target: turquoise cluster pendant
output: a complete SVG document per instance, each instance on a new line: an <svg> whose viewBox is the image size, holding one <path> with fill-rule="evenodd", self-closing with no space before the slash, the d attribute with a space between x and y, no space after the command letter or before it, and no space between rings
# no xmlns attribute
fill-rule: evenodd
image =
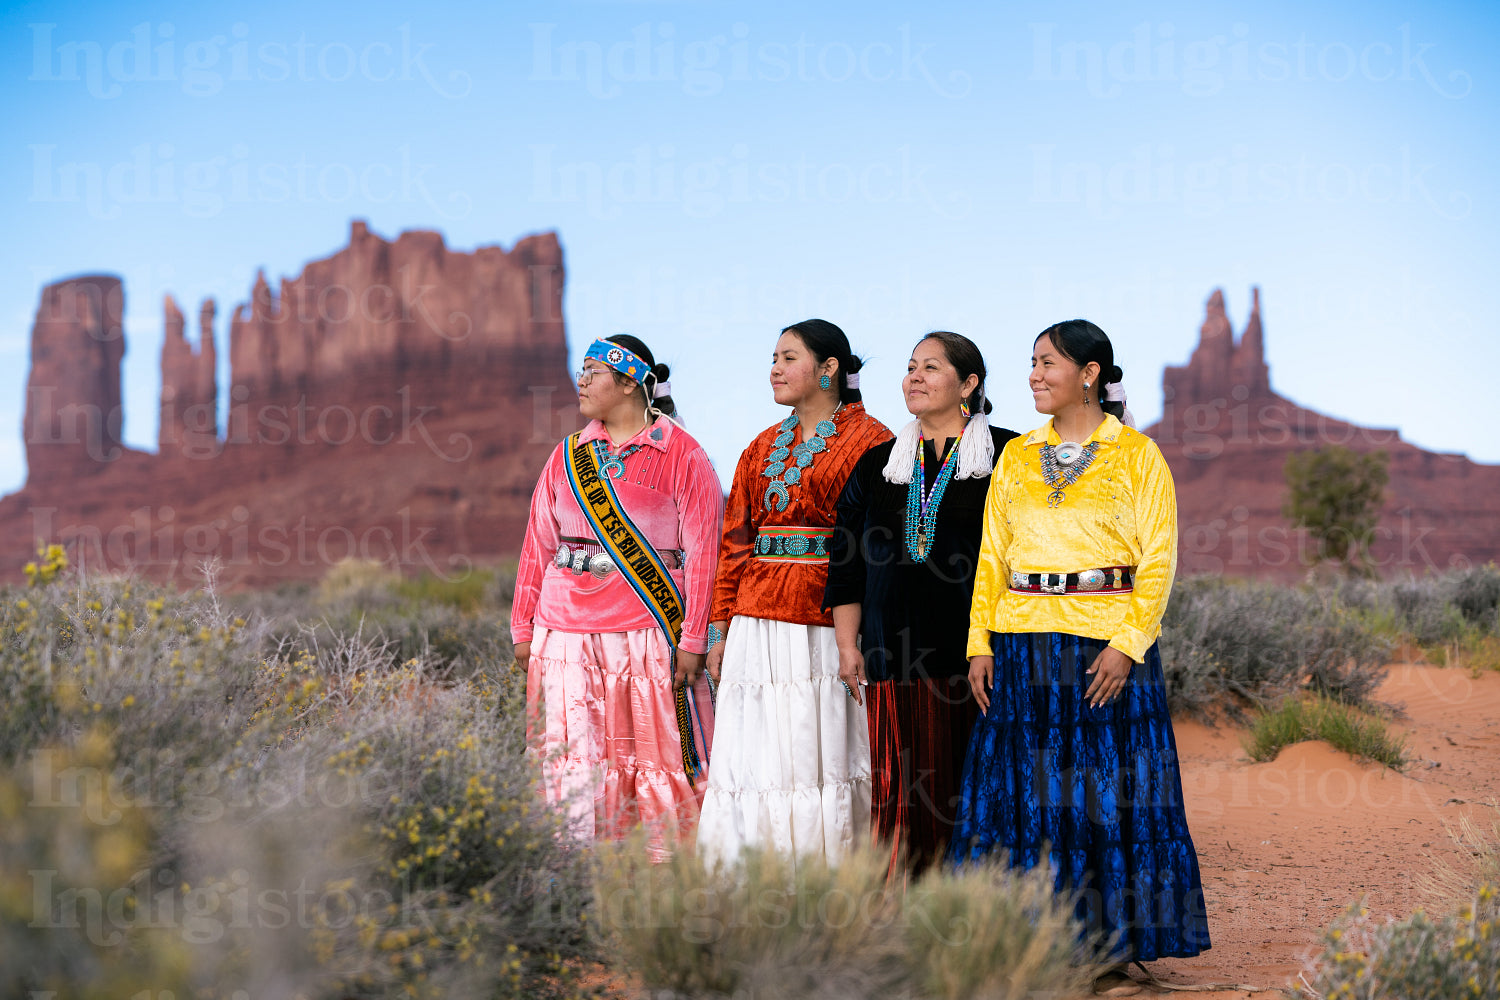
<svg viewBox="0 0 1500 1000"><path fill-rule="evenodd" d="M603 441L597 439L594 443L596 458L602 473L612 479L617 479L624 475L625 469L624 460L640 448L640 444L633 445L622 450L616 456L610 453Z"/></svg>
<svg viewBox="0 0 1500 1000"><path fill-rule="evenodd" d="M837 435L837 426L832 419L821 420L815 425L814 436L805 442L792 446L799 425L798 416L794 412L779 425L779 433L773 442L774 448L767 458L767 465L762 475L772 480L764 492L764 503L768 510L779 512L785 509L790 499L790 487L799 483L805 471L810 469L817 454L828 448L827 438Z"/></svg>

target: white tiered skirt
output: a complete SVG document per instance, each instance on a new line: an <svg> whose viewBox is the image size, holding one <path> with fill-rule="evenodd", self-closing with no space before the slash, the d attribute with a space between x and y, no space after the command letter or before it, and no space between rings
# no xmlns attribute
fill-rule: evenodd
<svg viewBox="0 0 1500 1000"><path fill-rule="evenodd" d="M732 861L746 845L771 848L793 857L819 857L833 863L852 848L869 842L871 817L871 761L867 716L838 680L839 661L833 628L736 616L728 631L715 712L715 732L707 787L698 826L698 851L707 862Z"/></svg>

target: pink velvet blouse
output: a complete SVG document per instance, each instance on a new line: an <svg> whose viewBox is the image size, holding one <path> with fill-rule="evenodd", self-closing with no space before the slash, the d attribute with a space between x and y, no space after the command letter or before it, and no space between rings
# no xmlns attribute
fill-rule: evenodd
<svg viewBox="0 0 1500 1000"><path fill-rule="evenodd" d="M625 474L613 481L617 495L630 518L657 550L676 549L684 553L684 565L670 573L685 598L686 614L681 648L689 652L705 653L708 615L716 569L723 501L720 484L705 451L689 433L663 416L618 448L608 448L613 453L640 446L624 459ZM567 482L565 440L551 453L533 493L528 526L520 558L511 618L511 632L514 643L531 642L535 625L566 632L583 633L617 632L656 627L656 622L618 570L600 580L586 572L577 576L553 563L562 538L594 539L591 529ZM582 431L582 441L610 441L601 422L594 420Z"/></svg>

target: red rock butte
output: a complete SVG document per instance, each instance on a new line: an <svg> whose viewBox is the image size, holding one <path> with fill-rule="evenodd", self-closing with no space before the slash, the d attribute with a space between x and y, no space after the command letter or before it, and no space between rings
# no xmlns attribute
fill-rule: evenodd
<svg viewBox="0 0 1500 1000"><path fill-rule="evenodd" d="M166 298L158 452L131 450L121 442L120 362L125 348L123 288L118 277L98 275L70 278L44 288L33 330L23 429L29 475L23 489L0 500L0 573L11 580L41 541L64 542L75 565L139 572L154 578L194 582L204 560L217 557L224 585L255 585L323 575L331 564L352 556L449 576L518 551L535 478L553 445L580 423L570 379L562 307L564 260L555 233L527 236L508 251L490 245L468 253L449 250L438 232L411 231L387 242L356 220L347 246L272 290L262 273L230 320L228 398L221 408L215 374L214 302L201 304L197 345L186 339L184 314L170 296Z"/></svg>
<svg viewBox="0 0 1500 1000"><path fill-rule="evenodd" d="M1198 344L1186 366L1166 368L1163 378L1164 402L1161 422L1144 430L1156 439L1173 472L1177 489L1180 521L1179 572L1291 580L1304 576L1316 549L1302 531L1293 531L1282 516L1285 460L1290 453L1338 444L1362 452L1382 450L1389 455L1386 499L1369 555L1386 576L1445 571L1500 560L1500 466L1476 464L1461 455L1428 452L1402 440L1397 429L1365 428L1300 406L1273 391L1265 358L1259 290L1255 288L1247 326L1236 343L1220 290L1210 296Z"/></svg>

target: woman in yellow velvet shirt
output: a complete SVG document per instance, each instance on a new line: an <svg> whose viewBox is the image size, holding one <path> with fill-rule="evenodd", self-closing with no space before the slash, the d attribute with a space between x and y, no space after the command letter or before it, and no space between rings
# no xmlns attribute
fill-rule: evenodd
<svg viewBox="0 0 1500 1000"><path fill-rule="evenodd" d="M1059 891L1079 890L1077 915L1087 926L1117 938L1110 958L1118 963L1195 955L1210 946L1197 858L1185 820L1176 750L1156 642L1175 571L1177 532L1175 491L1170 471L1155 443L1131 426L1110 339L1095 324L1075 319L1047 329L1034 342L1030 382L1036 409L1053 419L1006 445L989 489L969 631L970 682L981 709L966 755L960 810L951 853L959 863L1002 849L1019 868L1047 862L1055 869ZM1119 965L1099 984L1101 992L1128 993L1136 988Z"/></svg>

